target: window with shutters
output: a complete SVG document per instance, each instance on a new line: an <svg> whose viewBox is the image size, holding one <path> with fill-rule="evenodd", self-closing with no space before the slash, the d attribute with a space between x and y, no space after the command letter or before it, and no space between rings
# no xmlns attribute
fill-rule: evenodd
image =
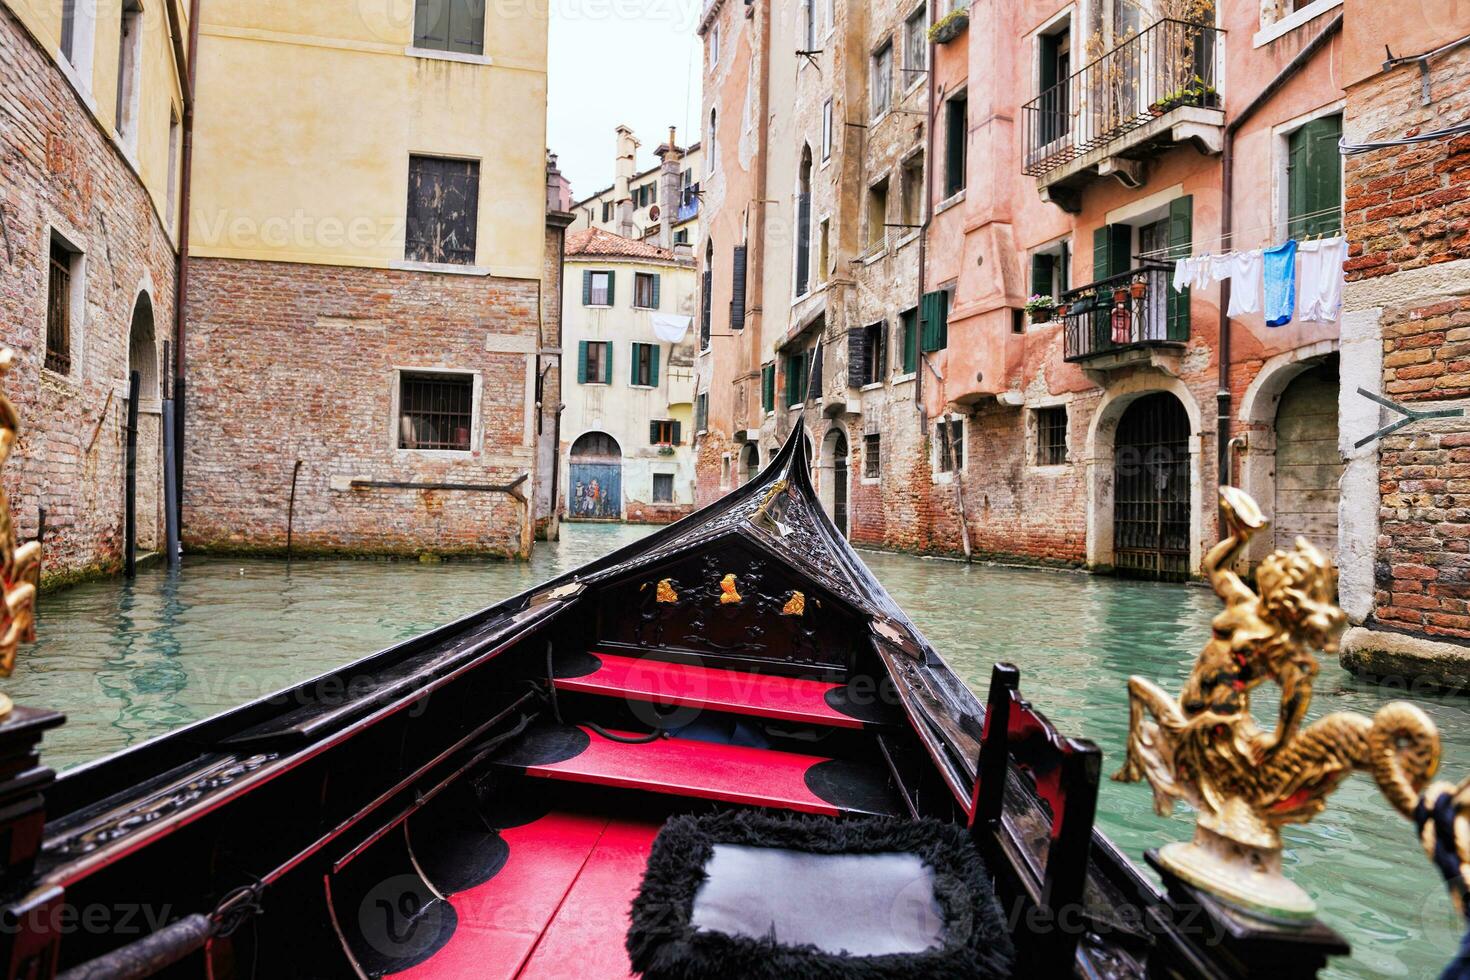
<svg viewBox="0 0 1470 980"><path fill-rule="evenodd" d="M876 251L885 244L887 231L886 225L889 195L889 182L886 177L870 186L868 190L866 212L866 234L865 243L867 251Z"/></svg>
<svg viewBox="0 0 1470 980"><path fill-rule="evenodd" d="M888 112L892 103L893 77L893 46L890 40L877 49L872 57L870 80L870 105L872 118L876 119Z"/></svg>
<svg viewBox="0 0 1470 980"><path fill-rule="evenodd" d="M655 274L638 272L634 275L634 306L643 309L658 309L660 304L660 277Z"/></svg>
<svg viewBox="0 0 1470 980"><path fill-rule="evenodd" d="M964 466L964 433L963 420L959 418L942 419L935 425L935 472L940 473L952 473L962 470Z"/></svg>
<svg viewBox="0 0 1470 980"><path fill-rule="evenodd" d="M44 366L49 370L64 375L70 374L73 366L72 349L74 316L80 312L84 300L81 285L81 254L52 235L48 265L47 326Z"/></svg>
<svg viewBox="0 0 1470 980"><path fill-rule="evenodd" d="M416 0L414 46L419 48L479 56L483 54L484 44L486 0Z"/></svg>
<svg viewBox="0 0 1470 980"><path fill-rule="evenodd" d="M404 371L399 374L398 448L408 450L444 450L462 452L470 452L473 425L474 379L472 374Z"/></svg>
<svg viewBox="0 0 1470 980"><path fill-rule="evenodd" d="M601 222L608 223L612 221L614 208L612 202L609 201L602 204L601 215Z"/></svg>
<svg viewBox="0 0 1470 980"><path fill-rule="evenodd" d="M913 87L923 80L928 50L928 24L927 7L922 5L905 20L904 36L905 40L905 88Z"/></svg>
<svg viewBox="0 0 1470 980"><path fill-rule="evenodd" d="M1031 252L1029 289L1030 295L1049 295L1058 303L1062 294L1071 288L1071 243L1068 238L1035 249Z"/></svg>
<svg viewBox="0 0 1470 980"><path fill-rule="evenodd" d="M675 420L663 419L650 421L650 444L660 446L671 446L680 444L680 424Z"/></svg>
<svg viewBox="0 0 1470 980"><path fill-rule="evenodd" d="M795 223L795 296L806 295L810 287L810 239L812 183L812 158L809 146L804 146L801 160L797 193Z"/></svg>
<svg viewBox="0 0 1470 980"><path fill-rule="evenodd" d="M762 390L761 395L763 412L770 413L775 409L776 388L776 365L773 361L762 366Z"/></svg>
<svg viewBox="0 0 1470 980"><path fill-rule="evenodd" d="M947 347L947 323L950 295L947 290L936 290L923 295L920 308L921 330L921 350L926 353L942 350Z"/></svg>
<svg viewBox="0 0 1470 980"><path fill-rule="evenodd" d="M1036 433L1036 465L1043 466L1061 465L1065 463L1067 456L1067 409L1065 405L1035 409Z"/></svg>
<svg viewBox="0 0 1470 980"><path fill-rule="evenodd" d="M730 315L731 328L736 330L743 329L745 323L746 301L746 277L747 247L743 245L735 247L733 252L732 273L732 295Z"/></svg>
<svg viewBox="0 0 1470 980"><path fill-rule="evenodd" d="M579 356L578 379L581 384L610 384L612 365L612 343L600 341L580 341L579 346Z"/></svg>
<svg viewBox="0 0 1470 980"><path fill-rule="evenodd" d="M1287 136L1287 235L1298 239L1314 235L1336 235L1342 228L1342 160L1338 145L1342 135L1342 115L1332 115L1309 121Z"/></svg>
<svg viewBox="0 0 1470 980"><path fill-rule="evenodd" d="M588 306L610 307L613 303L615 278L613 271L584 270L583 305Z"/></svg>
<svg viewBox="0 0 1470 980"><path fill-rule="evenodd" d="M674 478L673 474L663 473L655 473L652 478L652 503L673 503Z"/></svg>
<svg viewBox="0 0 1470 980"><path fill-rule="evenodd" d="M966 95L962 93L950 98L945 104L945 155L944 198L952 197L966 188L966 165L968 126L968 108Z"/></svg>
<svg viewBox="0 0 1470 980"><path fill-rule="evenodd" d="M785 385L786 403L789 407L797 407L805 403L809 377L808 372L810 364L807 352L786 355Z"/></svg>
<svg viewBox="0 0 1470 980"><path fill-rule="evenodd" d="M880 477L881 455L881 436L877 433L869 433L863 437L863 479L876 480Z"/></svg>
<svg viewBox="0 0 1470 980"><path fill-rule="evenodd" d="M900 315L899 341L902 359L901 364L903 375L911 376L915 374L918 364L920 321L920 310L916 307L903 311Z"/></svg>
<svg viewBox="0 0 1470 980"><path fill-rule="evenodd" d="M632 371L630 384L639 387L657 387L659 383L659 348L657 344L632 343Z"/></svg>
<svg viewBox="0 0 1470 980"><path fill-rule="evenodd" d="M886 343L887 323L882 320L862 328L863 343L862 384L874 384L884 382L887 371L887 358Z"/></svg>
<svg viewBox="0 0 1470 980"><path fill-rule="evenodd" d="M476 246L480 166L479 162L428 156L411 156L409 163L409 183L405 243L405 258L410 261L441 264L473 265L476 257Z"/></svg>
<svg viewBox="0 0 1470 980"><path fill-rule="evenodd" d="M702 433L707 431L708 421L708 395L707 392L696 395L695 403L695 424L696 432Z"/></svg>
<svg viewBox="0 0 1470 980"><path fill-rule="evenodd" d="M712 303L713 281L714 249L713 239L707 239L703 271L701 277L700 351L709 351L712 332Z"/></svg>

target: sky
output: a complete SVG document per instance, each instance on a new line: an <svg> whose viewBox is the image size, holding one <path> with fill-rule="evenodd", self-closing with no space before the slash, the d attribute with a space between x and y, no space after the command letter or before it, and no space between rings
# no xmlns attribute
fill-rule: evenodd
<svg viewBox="0 0 1470 980"><path fill-rule="evenodd" d="M616 126L628 124L640 142L638 170L654 165L653 149L666 140L669 125L679 127L678 142L685 146L701 108L702 45L694 33L704 0L550 0L548 148L559 156L559 167L571 182L574 199L581 199L613 183Z"/></svg>

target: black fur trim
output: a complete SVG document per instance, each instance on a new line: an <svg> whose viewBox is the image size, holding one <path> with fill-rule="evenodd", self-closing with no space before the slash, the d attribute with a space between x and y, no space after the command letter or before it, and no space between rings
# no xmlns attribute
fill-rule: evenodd
<svg viewBox="0 0 1470 980"><path fill-rule="evenodd" d="M650 980L707 980L711 978L769 978L773 980L824 980L828 978L962 980L1011 976L1014 953L1001 910L983 862L963 828L933 820L903 821L886 818L820 818L738 811L701 816L677 815L665 824L654 843L640 891L633 904L627 946L634 970ZM945 925L942 946L916 954L844 956L819 949L694 929L690 923L694 900L716 843L765 846L825 854L895 852L914 853L935 871L935 894Z"/></svg>

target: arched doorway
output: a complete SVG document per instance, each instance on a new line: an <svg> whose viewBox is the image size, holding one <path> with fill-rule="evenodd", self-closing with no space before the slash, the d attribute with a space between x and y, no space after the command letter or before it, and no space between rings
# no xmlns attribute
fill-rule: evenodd
<svg viewBox="0 0 1470 980"><path fill-rule="evenodd" d="M134 492L134 538L138 552L156 551L160 547L162 455L162 420L159 379L160 369L152 302L147 292L141 292L136 300L129 332L129 379L134 371L139 375L139 385Z"/></svg>
<svg viewBox="0 0 1470 980"><path fill-rule="evenodd" d="M819 471L818 494L821 504L841 532L846 535L848 531L847 518L849 496L848 463L849 447L844 429L839 425L830 429L823 440Z"/></svg>
<svg viewBox="0 0 1470 980"><path fill-rule="evenodd" d="M810 146L803 146L798 182L795 221L795 262L795 293L799 296L804 295L810 290L811 256L811 207L813 162Z"/></svg>
<svg viewBox="0 0 1470 980"><path fill-rule="evenodd" d="M1113 452L1114 488L1113 511L1114 565L1120 574L1153 579L1185 580L1190 572L1191 489L1190 484L1190 419L1179 399L1167 392L1153 392L1137 398L1128 405L1118 423Z"/></svg>
<svg viewBox="0 0 1470 980"><path fill-rule="evenodd" d="M760 470L759 448L753 443L747 443L741 451L740 456L740 470L739 477L742 484L747 483L755 477Z"/></svg>
<svg viewBox="0 0 1470 980"><path fill-rule="evenodd" d="M1344 464L1338 446L1338 405L1339 389L1338 358L1334 355L1297 375L1281 393L1275 419L1276 450L1273 513L1275 548L1291 548L1297 536L1304 537L1335 562L1337 549L1339 488Z"/></svg>
<svg viewBox="0 0 1470 980"><path fill-rule="evenodd" d="M592 520L619 520L622 516L621 498L622 454L618 442L609 434L597 430L582 434L573 444L569 454L569 468L567 517L571 519Z"/></svg>

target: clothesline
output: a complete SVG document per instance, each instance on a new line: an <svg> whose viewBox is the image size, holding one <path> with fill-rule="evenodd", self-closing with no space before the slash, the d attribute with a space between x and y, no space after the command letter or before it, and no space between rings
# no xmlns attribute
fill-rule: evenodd
<svg viewBox="0 0 1470 980"><path fill-rule="evenodd" d="M1203 288L1217 282L1232 280L1227 315L1232 317L1263 312L1266 326L1277 327L1291 322L1293 318L1309 322L1333 322L1339 316L1345 263L1348 251L1346 239L1340 234L1289 239L1271 248L1198 253L1175 261L1172 283L1174 289ZM1299 292L1302 306L1297 309Z"/></svg>
<svg viewBox="0 0 1470 980"><path fill-rule="evenodd" d="M1190 246L1197 255L1201 246L1210 245L1221 251L1234 250L1236 246L1225 243L1227 239L1237 239L1254 235L1259 232L1265 234L1256 244L1265 245L1272 241L1277 233L1278 223L1274 221L1270 224L1253 227L1202 241L1192 241ZM1138 253L1136 257L1144 259L1151 258L1172 260L1175 248L1165 247ZM1332 207L1291 216L1293 221L1303 220L1340 213L1340 207Z"/></svg>

